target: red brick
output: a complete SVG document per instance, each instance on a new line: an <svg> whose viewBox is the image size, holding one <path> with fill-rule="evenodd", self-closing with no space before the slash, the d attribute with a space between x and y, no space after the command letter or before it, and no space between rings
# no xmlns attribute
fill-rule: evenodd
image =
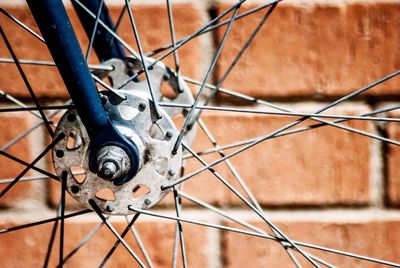
<svg viewBox="0 0 400 268"><path fill-rule="evenodd" d="M400 255L400 222L395 220L387 220L353 221L349 222L343 221L337 222L325 221L324 222L302 221L294 220L286 222L280 222L276 224L290 239L332 248L368 256L394 262L398 262ZM275 242L261 238L252 237L228 232L223 232L223 244L225 249L224 258L226 267L291 267L292 263L288 256L279 244ZM333 254L302 248L312 254L340 267L381 267L381 265ZM296 255L304 267L312 267L312 265L306 261L298 253ZM255 224L260 227L265 226L258 222Z"/></svg>
<svg viewBox="0 0 400 268"><path fill-rule="evenodd" d="M259 202L264 205L313 205L364 204L369 202L370 194L370 150L371 140L366 137L328 126L317 129L266 141L232 158L232 163L244 180ZM204 113L204 120L220 146L265 135L295 120L294 118L221 112ZM187 192L213 203L238 205L243 203L236 197L209 172L205 171L200 175L192 178L183 186ZM217 171L231 182L236 189L241 188L223 162L214 167ZM359 106L345 108L332 110L331 114L361 114L367 110ZM372 125L366 121L354 121L342 124L371 133ZM195 149L200 151L205 148L212 148L211 144L207 143L200 133L200 139L194 145ZM197 160L191 160L188 164L187 174L200 167ZM206 157L208 164L219 157L214 154ZM314 108L293 109L307 112L318 110ZM310 121L306 124L301 124L297 127L315 123ZM226 154L231 152L236 149L226 150Z"/></svg>
<svg viewBox="0 0 400 268"><path fill-rule="evenodd" d="M24 113L15 113L12 115L6 115L4 114L0 115L0 148L2 147L12 140L19 134L28 129L31 124L31 118ZM0 206L13 206L15 202L23 200L33 193L32 190L33 182L20 182L13 186L13 188L2 197L0 201ZM30 143L33 139L30 135L9 148L6 152L26 162L30 163L32 161L31 152L32 154ZM4 179L7 178L14 178L22 172L26 167L2 155L0 157L0 178ZM0 191L4 189L9 184L0 184ZM28 176L31 173L27 173Z"/></svg>
<svg viewBox="0 0 400 268"><path fill-rule="evenodd" d="M151 5L146 4L138 6L134 5L134 10L135 18L144 50L147 52L151 50L170 43L170 38L167 13L165 6ZM22 59L51 60L47 47L3 16L1 18L4 29L18 57ZM25 65L24 69L33 88L38 96L43 97L68 97L67 92L57 71L54 67L32 66ZM192 4L178 4L173 7L176 29L176 38L180 39L193 32L201 26L201 19L200 8ZM192 41L181 49L179 51L182 72L188 75L197 77L199 74L199 66L202 61L200 43L198 39ZM1 69L3 74L0 78L0 84L1 88L13 96L28 97L28 92L25 87L16 67L12 64L0 64ZM6 10L37 32L39 32L32 16L26 6L19 5L5 8ZM68 4L67 8L70 15L71 22L76 32L82 48L85 52L88 45L88 39L72 7ZM133 33L130 25L128 16L126 14L119 30L123 39L134 48L135 41ZM4 43L1 41L0 50L1 57L12 58ZM110 12L114 18L120 13L121 5L110 5ZM94 51L93 53L90 62L97 63ZM166 59L166 63L172 65L172 56ZM154 21L154 17L159 18Z"/></svg>
<svg viewBox="0 0 400 268"><path fill-rule="evenodd" d="M316 97L345 95L399 69L400 63L399 41L400 37L398 27L400 4L396 1L361 1L357 3L344 3L340 1L311 1L296 3L292 2L279 4L255 39L236 66L224 86L249 95L260 97L300 97L311 96ZM256 14L235 22L218 64L218 78L222 75L266 12L259 12ZM365 93L369 95L398 95L398 87L399 77ZM241 13L258 5L249 2L242 5ZM222 1L218 8L220 13L229 6ZM217 33L220 40L226 28L221 28Z"/></svg>
<svg viewBox="0 0 400 268"><path fill-rule="evenodd" d="M387 201L392 205L400 205L400 172L399 168L400 154L399 146L387 144L387 153L386 157L387 163ZM386 127L387 128L388 136L391 139L396 140L400 140L400 130L397 123L388 123ZM400 114L399 112L390 112L390 116L393 117L398 118Z"/></svg>
<svg viewBox="0 0 400 268"><path fill-rule="evenodd" d="M42 225L5 234L2 234L2 242L0 246L0 257L4 267L37 267L43 265L53 224ZM171 267L171 256L174 237L175 224L171 221L158 221L140 216L135 225L153 262L156 267ZM104 225L89 242L74 255L67 263L66 267L94 267L98 266L116 241L115 237ZM206 267L209 262L205 256L208 243L207 231L200 227L183 225L187 239L186 244L188 263L191 267ZM95 217L80 216L74 220L66 219L65 232L64 257L101 221ZM121 244L107 263L109 267L138 267L131 256ZM50 266L56 266L58 262L59 237L57 233L51 257ZM127 233L125 240L144 262L144 259L131 233ZM126 225L124 217L115 217L112 221L114 227L121 233ZM2 219L1 228L5 228L25 223L20 220L11 221Z"/></svg>

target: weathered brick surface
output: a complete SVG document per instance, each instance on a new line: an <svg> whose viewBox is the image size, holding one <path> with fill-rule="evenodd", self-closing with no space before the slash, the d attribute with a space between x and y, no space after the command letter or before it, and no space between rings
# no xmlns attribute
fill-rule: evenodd
<svg viewBox="0 0 400 268"><path fill-rule="evenodd" d="M224 85L240 92L260 97L274 97L335 96L347 94L397 70L400 66L399 37L398 27L400 4L396 1L387 1L378 4L374 1L362 1L344 4L340 1L302 1L298 3L292 1L278 6L247 50ZM259 12L235 23L230 34L218 65L219 76L220 78L266 12ZM366 93L372 95L398 95L398 79L386 83ZM245 3L242 7L241 13L257 6L253 3ZM229 5L222 1L218 8L219 13L225 10ZM218 32L218 38L222 38L225 28L221 28Z"/></svg>
<svg viewBox="0 0 400 268"><path fill-rule="evenodd" d="M391 145L380 146L368 138L331 127L326 127L266 141L230 160L262 206L272 207L285 217L278 219L278 226L293 239L398 262L400 258L400 224L398 217L386 218L387 206L391 206L391 214L400 205L399 148ZM399 2L370 0L344 1L282 1L237 65L229 78L223 86L255 97L295 99L297 103L284 103L292 109L301 112L313 112L321 106L298 100L322 97L335 98L353 91L399 68ZM275 242L183 224L189 267L237 267L290 267L288 256ZM0 202L0 229L29 222L26 218L41 219L54 216L60 197L59 183L51 180L19 183ZM279 116L214 112L203 112L203 119L220 146L270 133L298 118ZM0 264L5 267L37 267L43 265L53 224L48 224L0 235ZM171 42L165 3L140 1L133 3L133 12L145 53ZM175 226L173 221L156 220L141 215L136 226L156 267L170 267ZM184 183L183 191L246 219L243 203L209 172L205 171ZM222 37L222 27L216 34L194 40L179 50L182 74L201 79L206 63L210 61L209 52L216 49L216 41ZM177 40L199 29L213 12L208 13L205 4L194 1L180 1L173 6ZM98 266L116 240L104 225L91 240L71 258L67 266L86 267ZM0 15L0 22L20 59L52 60L44 45ZM67 98L67 92L55 68L24 65L24 69L38 96L49 98ZM235 23L211 82L222 76L243 43L262 17L261 13ZM66 220L64 255L68 254L99 221L93 214ZM0 147L27 128L32 121L26 113L0 114ZM18 97L29 98L29 94L15 66L11 64L1 64L0 89ZM43 149L45 132L42 128L6 152L30 162L35 154ZM341 267L380 267L344 257L309 250L314 254ZM389 98L398 94L399 77L370 90L365 95ZM6 9L37 32L38 30L25 5L13 5ZM127 267L133 259L121 244L109 262L109 267ZM24 167L0 156L0 178L14 177ZM353 103L327 111L333 114L358 115L370 110L369 106ZM184 199L184 216L203 217L207 222L215 219L212 212L192 210L196 205ZM68 4L68 11L82 47L86 49L89 41L72 9ZM118 31L129 45L136 48L135 41L127 14ZM198 152L214 147L198 127L197 138L192 147ZM377 128L373 123L365 121L352 121L343 125L374 133ZM241 189L225 163L213 167L236 188ZM400 140L400 131L396 123L378 125L386 130L389 138ZM172 212L173 201L171 193L156 209L163 213ZM203 166L193 158L185 161L185 175ZM49 266L57 266L59 237L57 233ZM211 1L219 13L227 7L231 0ZM113 0L109 7L114 20L121 11L121 6ZM115 227L121 233L126 224L123 218L112 217ZM82 207L67 194L67 209L71 211ZM126 239L139 256L144 259L130 233ZM0 41L0 57L10 58L4 42ZM262 1L247 1L240 12L246 11ZM372 217L368 214L367 221L361 211L374 212L371 207L376 205L381 206ZM209 164L221 156L215 153L203 156ZM227 98L214 104L234 106L233 99ZM51 159L47 157L47 163L39 163L53 172ZM303 217L311 207L316 210L312 217ZM164 62L173 68L173 59L170 55ZM295 127L302 127L316 123L308 120ZM89 62L98 63L93 52ZM390 113L391 117L399 117L400 113ZM350 207L339 213L338 207ZM311 266L301 259L303 267ZM233 152L235 148L224 151L225 154ZM33 207L26 208L21 200ZM386 197L387 203L378 203ZM256 226L265 226L257 220ZM352 217L347 221L346 214ZM205 43L213 45L206 48Z"/></svg>
<svg viewBox="0 0 400 268"><path fill-rule="evenodd" d="M327 222L298 221L294 221L277 223L277 225L290 239L303 242L311 243L327 247L382 259L395 262L399 260L400 256L400 248L399 244L400 234L400 222L396 220L392 221L340 222ZM288 256L279 244L275 242L258 238L228 232L224 232L223 237L225 252L224 258L226 267L291 267L292 263ZM323 259L334 265L345 267L381 267L380 265L334 254L302 248L310 253ZM304 267L312 267L312 265L306 261L298 253L296 255ZM266 226L257 221L257 227Z"/></svg>
<svg viewBox="0 0 400 268"><path fill-rule="evenodd" d="M400 151L397 145L391 145L387 144L387 153L386 157L387 163L387 190L386 188L387 194L387 201L392 205L400 205L400 174L399 170L400 156ZM387 123L387 130L389 138L396 140L400 140L400 130L397 123ZM400 116L400 112L390 112L390 116L397 118Z"/></svg>
<svg viewBox="0 0 400 268"><path fill-rule="evenodd" d="M133 7L135 19L144 51L147 52L170 43L167 9L163 6L145 4ZM19 27L2 16L1 21L5 31L19 59L51 60L51 56L44 45ZM67 92L57 71L54 67L32 66L24 66L25 71L37 95L43 97L68 97ZM176 35L177 41L193 32L201 26L201 9L195 4L186 4L182 3L174 5L173 10L176 28ZM179 50L181 69L186 75L199 78L202 68L201 43L198 39L192 41ZM3 74L0 78L0 85L2 89L14 96L29 96L16 67L12 64L2 63L0 67ZM7 11L37 32L39 32L32 16L25 5L19 5L15 7L7 8ZM88 39L72 7L68 5L68 11L73 26L84 51L86 51L88 44ZM127 14L118 31L124 40L131 46L135 48L136 44ZM0 47L0 56L6 58L12 58L5 45L2 41ZM110 12L114 18L120 14L121 6L117 5L110 5ZM164 62L173 67L173 59L170 55ZM97 63L93 52L90 62ZM155 16L159 19L154 20Z"/></svg>
<svg viewBox="0 0 400 268"><path fill-rule="evenodd" d="M27 130L30 125L30 118L26 117L24 113L15 113L11 116L0 115L0 148L1 148L16 137L19 134ZM0 206L10 206L15 202L22 200L32 194L32 182L20 182L15 185L9 191L0 201ZM32 152L29 144L32 139L28 136L9 148L6 152L24 161L29 163L32 161L31 154ZM0 178L14 178L26 168L22 165L2 155L0 157ZM0 184L0 191L7 187L8 184Z"/></svg>
<svg viewBox="0 0 400 268"><path fill-rule="evenodd" d="M339 204L361 204L369 202L370 159L371 139L329 126L266 141L239 155L232 158L232 163L256 197L259 202L265 205L298 205ZM220 145L224 145L265 135L293 121L294 118L275 116L253 115L249 114L245 115L223 112L212 112L205 116L204 120ZM222 204L243 204L235 196L210 173L206 171L201 175L192 178L185 186L185 190L209 201ZM240 189L239 184L235 182L231 172L227 169L225 164L221 163L214 168L231 182L235 188ZM371 132L373 126L366 121L354 121L344 125ZM353 110L346 108L333 110L331 114L361 114L366 111L362 106ZM205 138L199 128L199 141L193 146L201 151L201 148L211 148L212 146ZM198 160L192 160L188 165L188 173L202 166L197 163L189 165ZM214 155L205 158L209 163L218 158ZM303 128L308 123L297 126ZM311 112L312 107L305 110ZM235 148L226 151L232 152Z"/></svg>
<svg viewBox="0 0 400 268"><path fill-rule="evenodd" d="M2 235L2 243L0 243L0 256L3 267L37 267L43 265L51 235L53 223L33 227L33 229L24 229ZM146 219L142 220L141 216L135 225L142 240L153 262L156 267L171 267L171 256L173 249L174 234L175 224L171 221L156 221L152 219ZM115 236L103 225L100 230L88 241L86 245L68 260L66 267L79 267L83 265L87 267L98 266L117 240ZM185 231L190 239L186 244L188 266L193 267L207 267L209 262L205 255L209 241L208 231L200 227L184 225ZM73 220L66 220L65 231L64 257L76 246L101 220L95 218L82 216ZM139 267L121 243L107 263L109 267ZM50 266L58 265L59 239L58 233L55 239L50 262ZM145 260L130 231L124 239L144 262ZM123 217L114 217L113 225L121 234L125 228L126 223ZM7 221L1 220L1 229L25 223L20 221ZM200 233L204 235L195 235Z"/></svg>

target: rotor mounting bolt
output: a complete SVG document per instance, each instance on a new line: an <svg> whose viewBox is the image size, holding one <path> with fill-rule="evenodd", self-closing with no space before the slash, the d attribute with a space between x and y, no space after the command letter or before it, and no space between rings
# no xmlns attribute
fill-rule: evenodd
<svg viewBox="0 0 400 268"><path fill-rule="evenodd" d="M146 108L146 104L143 102L141 102L138 107L139 111L144 111Z"/></svg>
<svg viewBox="0 0 400 268"><path fill-rule="evenodd" d="M149 206L151 203L151 202L147 197L144 201L145 204Z"/></svg>
<svg viewBox="0 0 400 268"><path fill-rule="evenodd" d="M166 139L168 140L172 138L173 134L171 131L167 131L165 135Z"/></svg>
<svg viewBox="0 0 400 268"><path fill-rule="evenodd" d="M177 173L173 170L171 168L168 172L168 174L171 176L173 176Z"/></svg>

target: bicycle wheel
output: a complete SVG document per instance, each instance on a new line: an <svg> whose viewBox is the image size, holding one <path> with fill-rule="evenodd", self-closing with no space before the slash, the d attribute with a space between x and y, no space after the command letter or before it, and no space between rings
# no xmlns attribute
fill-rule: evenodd
<svg viewBox="0 0 400 268"><path fill-rule="evenodd" d="M313 267L400 267L400 213L396 207L400 202L397 177L398 135L397 89L399 80L398 16L399 1L376 2L308 1L298 3L279 1L214 1L202 3L188 1L160 2L99 1L100 8L106 3L116 25L116 30L107 29L98 14L87 9L83 1L72 0L76 8L94 20L94 31L87 37L71 5L65 5L104 102L104 106L121 132L140 144L143 174L120 186L114 186L92 173L87 167L87 146L89 139L26 5L19 2L4 2L1 6L0 86L1 104L0 213L0 259L4 267L40 266L203 267ZM109 31L124 48L128 58L101 61L93 51L94 34L99 29ZM162 116L156 123L152 117L155 108ZM67 134L63 139L54 138L61 133ZM127 98L117 102L119 93Z"/></svg>

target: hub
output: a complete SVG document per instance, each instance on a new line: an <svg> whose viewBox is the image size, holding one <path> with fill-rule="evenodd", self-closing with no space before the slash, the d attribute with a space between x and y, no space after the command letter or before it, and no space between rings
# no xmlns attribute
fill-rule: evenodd
<svg viewBox="0 0 400 268"><path fill-rule="evenodd" d="M89 200L93 199L104 213L123 215L130 214L128 206L144 209L150 208L159 202L169 192L161 190L161 186L173 179L180 173L182 158L181 148L175 156L171 153L179 133L167 112L160 107L162 118L153 123L150 108L152 104L149 99L127 91L119 91L128 98L121 102L109 95L104 105L114 126L129 140L138 148L140 158L138 171L134 177L119 186L113 178L120 177L120 173L129 169L129 161L124 158L124 151L115 146L106 146L97 153L98 168L97 173L90 170L88 163L88 155L90 155L90 139L76 111L72 109L66 112L58 124L56 135L64 133L66 137L56 145L53 151L53 158L56 171L59 176L66 174L67 190L78 202L91 209Z"/></svg>

